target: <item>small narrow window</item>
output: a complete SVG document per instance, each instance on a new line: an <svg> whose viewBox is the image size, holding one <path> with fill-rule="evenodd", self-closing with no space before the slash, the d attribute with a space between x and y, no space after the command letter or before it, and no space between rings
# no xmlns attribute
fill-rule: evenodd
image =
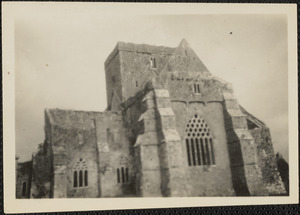
<svg viewBox="0 0 300 215"><path fill-rule="evenodd" d="M82 187L83 185L83 177L82 170L80 170L79 173L79 187Z"/></svg>
<svg viewBox="0 0 300 215"><path fill-rule="evenodd" d="M138 87L138 81L136 81L136 87Z"/></svg>
<svg viewBox="0 0 300 215"><path fill-rule="evenodd" d="M122 182L120 180L120 170L121 169L117 168L117 179L118 183Z"/></svg>
<svg viewBox="0 0 300 215"><path fill-rule="evenodd" d="M26 195L26 191L27 187L26 182L23 182L22 189L22 196L25 197Z"/></svg>
<svg viewBox="0 0 300 215"><path fill-rule="evenodd" d="M196 83L194 83L194 93L199 94L200 94L200 84Z"/></svg>
<svg viewBox="0 0 300 215"><path fill-rule="evenodd" d="M126 177L126 182L129 182L129 176L128 167L126 167L126 175L125 173Z"/></svg>
<svg viewBox="0 0 300 215"><path fill-rule="evenodd" d="M84 138L82 132L83 131L78 131L78 141L80 145L84 143Z"/></svg>
<svg viewBox="0 0 300 215"><path fill-rule="evenodd" d="M73 186L76 187L78 186L77 178L78 176L77 175L77 171L74 171L73 182Z"/></svg>
<svg viewBox="0 0 300 215"><path fill-rule="evenodd" d="M122 183L126 182L125 181L124 167L121 168L122 179Z"/></svg>
<svg viewBox="0 0 300 215"><path fill-rule="evenodd" d="M151 59L150 63L152 68L156 68L156 58L155 57L151 57Z"/></svg>
<svg viewBox="0 0 300 215"><path fill-rule="evenodd" d="M84 186L88 186L88 172L89 171L85 170L84 175Z"/></svg>

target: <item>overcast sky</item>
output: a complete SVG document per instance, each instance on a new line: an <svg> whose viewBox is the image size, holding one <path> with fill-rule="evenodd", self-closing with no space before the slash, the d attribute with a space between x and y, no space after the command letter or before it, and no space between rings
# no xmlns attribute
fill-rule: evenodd
<svg viewBox="0 0 300 215"><path fill-rule="evenodd" d="M58 8L54 7L49 10L35 9L23 9L22 13L16 17L15 22L16 116L16 152L21 161L29 160L37 145L44 141L44 108L55 108L94 111L103 111L106 107L106 102L104 61L119 41L176 47L184 37L212 74L232 83L236 96L243 107L249 112L267 124L270 128L275 149L288 158L288 96L287 37L287 20L285 15L185 15L121 16L120 14L103 12L103 8L93 7L76 9Z"/></svg>

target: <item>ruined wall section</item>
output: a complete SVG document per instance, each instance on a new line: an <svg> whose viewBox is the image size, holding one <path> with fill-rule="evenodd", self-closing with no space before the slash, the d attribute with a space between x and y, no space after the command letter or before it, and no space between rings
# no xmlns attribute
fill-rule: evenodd
<svg viewBox="0 0 300 215"><path fill-rule="evenodd" d="M30 198L31 185L32 175L32 161L27 161L29 162L18 163L17 165L17 169L16 188L16 198L19 199Z"/></svg>
<svg viewBox="0 0 300 215"><path fill-rule="evenodd" d="M262 172L262 178L264 186L267 191L269 195L284 195L287 193L286 191L278 170L276 160L276 156L274 153L273 146L269 129L266 127L263 127L259 128L255 128L250 130L250 132L254 139L255 144L257 148L258 162L258 164Z"/></svg>
<svg viewBox="0 0 300 215"><path fill-rule="evenodd" d="M129 141L125 129L121 112L103 112L97 116L95 123L97 142L98 154L99 172L100 196L103 197L135 196L135 170L133 164L134 163L133 146Z"/></svg>
<svg viewBox="0 0 300 215"><path fill-rule="evenodd" d="M160 186L160 182L161 178L160 174L158 154L157 143L157 139L155 123L155 119L153 111L148 112L147 102L146 98L150 90L146 88L139 92L133 97L129 98L127 101L122 104L123 115L126 128L126 132L129 139L130 145L133 146L134 158L134 168L136 173L135 178L135 183L136 195L142 197L147 197L162 196Z"/></svg>
<svg viewBox="0 0 300 215"><path fill-rule="evenodd" d="M105 71L106 83L107 103L107 110L111 110L112 100L113 94L117 94L119 98L122 98L122 81L120 63L120 55L118 49L118 44L116 47L111 54L110 54L105 63Z"/></svg>
<svg viewBox="0 0 300 215"><path fill-rule="evenodd" d="M37 152L33 155L32 162L32 175L31 194L31 198L53 198L53 155L51 145L51 133L52 133L50 121L45 111L45 125L44 129L45 133L45 140L43 144L39 145Z"/></svg>
<svg viewBox="0 0 300 215"><path fill-rule="evenodd" d="M95 114L93 112L71 111L54 109L56 110L48 110L48 114L51 124L51 146L53 153L52 166L53 164L53 198L91 197L98 197L99 192L98 181L98 157L96 139L96 135L93 118ZM88 185L79 186L79 179L77 176L77 186L74 185L75 176L74 175L75 170L78 170L76 174L79 174L78 165L80 162L84 163L88 172Z"/></svg>

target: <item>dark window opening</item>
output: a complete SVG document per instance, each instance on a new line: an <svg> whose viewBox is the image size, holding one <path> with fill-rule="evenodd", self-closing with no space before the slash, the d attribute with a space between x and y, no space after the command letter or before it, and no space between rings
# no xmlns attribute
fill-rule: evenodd
<svg viewBox="0 0 300 215"><path fill-rule="evenodd" d="M194 83L194 93L199 94L200 94L200 84L196 83Z"/></svg>
<svg viewBox="0 0 300 215"><path fill-rule="evenodd" d="M84 185L87 186L88 186L88 172L89 171L85 170L84 175Z"/></svg>
<svg viewBox="0 0 300 215"><path fill-rule="evenodd" d="M122 182L120 180L120 169L118 167L117 172L117 179L118 183Z"/></svg>
<svg viewBox="0 0 300 215"><path fill-rule="evenodd" d="M117 168L117 182L120 183L128 183L129 181L129 171L128 167L124 168L126 167L120 167L122 168Z"/></svg>
<svg viewBox="0 0 300 215"><path fill-rule="evenodd" d="M83 185L83 177L82 170L80 170L79 173L79 187L82 187Z"/></svg>
<svg viewBox="0 0 300 215"><path fill-rule="evenodd" d="M73 182L73 186L76 187L78 186L77 177L77 171L74 171L74 174L73 179L74 177Z"/></svg>
<svg viewBox="0 0 300 215"><path fill-rule="evenodd" d="M136 87L138 87L138 81L136 81Z"/></svg>
<svg viewBox="0 0 300 215"><path fill-rule="evenodd" d="M23 182L22 189L22 196L25 197L26 195L27 186L26 182Z"/></svg>
<svg viewBox="0 0 300 215"><path fill-rule="evenodd" d="M152 68L156 68L156 58L155 57L151 57L150 63Z"/></svg>

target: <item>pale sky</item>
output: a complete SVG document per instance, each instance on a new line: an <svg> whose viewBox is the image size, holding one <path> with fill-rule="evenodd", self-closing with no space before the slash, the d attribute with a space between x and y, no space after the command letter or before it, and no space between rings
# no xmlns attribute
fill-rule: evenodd
<svg viewBox="0 0 300 215"><path fill-rule="evenodd" d="M16 98L16 154L20 157L20 161L29 160L37 145L44 141L44 108L55 108L94 111L103 111L106 107L106 95L104 62L118 41L177 47L181 40L185 38L212 74L232 83L235 94L242 106L249 112L267 124L271 131L275 152L279 151L287 160L288 156L288 91L287 20L285 15L177 15L129 16L113 13L105 13L97 7L66 8L66 7L46 9L48 10L30 8L22 10L15 20L15 40Z"/></svg>

